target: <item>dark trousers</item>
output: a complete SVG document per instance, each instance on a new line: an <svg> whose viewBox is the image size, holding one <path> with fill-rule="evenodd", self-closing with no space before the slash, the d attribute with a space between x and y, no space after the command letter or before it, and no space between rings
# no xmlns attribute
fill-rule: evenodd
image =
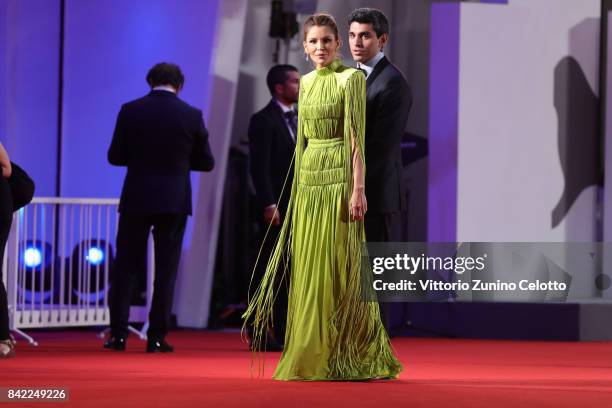
<svg viewBox="0 0 612 408"><path fill-rule="evenodd" d="M401 213L372 213L368 212L365 217L364 224L367 242L393 242L399 240L399 228L401 224ZM379 303L380 309L381 319L385 328L389 331L389 308L387 303Z"/></svg>
<svg viewBox="0 0 612 408"><path fill-rule="evenodd" d="M368 212L365 217L364 224L367 242L394 242L400 240L401 217L401 213L372 213Z"/></svg>
<svg viewBox="0 0 612 408"><path fill-rule="evenodd" d="M273 325L272 330L274 337L278 343L284 344L288 304L288 293L290 270L291 265L288 265L286 274L284 279L275 283L278 290L273 308ZM263 239L269 224L263 220L260 222L261 234L261 252L259 257L259 261L255 267L253 279L251 283L250 292L251 298L259 286L267 268L268 261L274 249L275 244L279 236L281 227L272 226L265 240ZM251 322L248 326L249 336L252 338ZM279 267L280 268L284 267L283 261ZM283 272L279 270L277 277Z"/></svg>
<svg viewBox="0 0 612 408"><path fill-rule="evenodd" d="M168 332L175 285L187 215L183 214L153 214L121 213L117 238L117 253L110 291L111 332L112 336L127 337L130 302L137 275L146 269L148 234L153 227L153 232L155 259L155 269L154 290L149 318L148 340L152 341L163 340Z"/></svg>
<svg viewBox="0 0 612 408"><path fill-rule="evenodd" d="M4 261L4 251L8 238L11 226L13 209L12 204L11 191L8 182L4 177L0 176L0 272ZM0 273L0 340L4 340L9 339L9 326L8 305L7 292L1 277L3 273Z"/></svg>

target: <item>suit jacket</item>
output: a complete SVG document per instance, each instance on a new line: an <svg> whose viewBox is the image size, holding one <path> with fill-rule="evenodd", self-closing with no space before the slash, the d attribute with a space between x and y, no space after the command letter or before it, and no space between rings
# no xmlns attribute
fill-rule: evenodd
<svg viewBox="0 0 612 408"><path fill-rule="evenodd" d="M119 212L132 212L148 214L192 214L190 170L201 171L211 171L214 165L214 161L208 141L208 132L204 124L202 112L179 99L174 93L158 90L122 106L118 116L112 142L108 152L108 159L111 164L128 167L122 190L119 208Z"/></svg>
<svg viewBox="0 0 612 408"><path fill-rule="evenodd" d="M390 213L402 210L406 207L404 188L402 181L402 166L401 141L412 104L412 94L406 80L398 68L389 62L384 56L376 65L366 81L366 121L365 144L366 175L365 180L366 195L368 202L368 211L378 213Z"/></svg>
<svg viewBox="0 0 612 408"><path fill-rule="evenodd" d="M282 110L275 101L271 100L267 106L252 116L250 120L248 132L250 155L250 170L256 193L257 204L261 209L273 204L277 204L282 216L284 216L288 203L293 175L293 170L291 163L295 149L295 145L285 121ZM278 202L288 171L290 172L282 199Z"/></svg>

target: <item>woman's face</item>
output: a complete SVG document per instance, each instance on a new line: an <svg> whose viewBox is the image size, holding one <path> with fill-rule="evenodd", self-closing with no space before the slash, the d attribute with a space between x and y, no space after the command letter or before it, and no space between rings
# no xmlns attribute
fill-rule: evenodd
<svg viewBox="0 0 612 408"><path fill-rule="evenodd" d="M315 64L317 68L321 68L330 64L336 56L340 43L329 26L312 26L309 30L306 36L306 39L303 44L306 53Z"/></svg>

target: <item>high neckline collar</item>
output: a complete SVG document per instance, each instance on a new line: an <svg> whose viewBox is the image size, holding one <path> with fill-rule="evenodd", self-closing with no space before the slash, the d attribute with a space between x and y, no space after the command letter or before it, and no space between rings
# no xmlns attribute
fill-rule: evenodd
<svg viewBox="0 0 612 408"><path fill-rule="evenodd" d="M341 65L342 67L342 63L340 59L334 59L330 64L324 67L316 69L318 75L324 75L335 72Z"/></svg>

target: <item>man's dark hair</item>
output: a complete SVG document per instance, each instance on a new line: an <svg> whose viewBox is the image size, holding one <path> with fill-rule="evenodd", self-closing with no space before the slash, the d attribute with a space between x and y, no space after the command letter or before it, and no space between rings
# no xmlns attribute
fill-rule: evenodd
<svg viewBox="0 0 612 408"><path fill-rule="evenodd" d="M147 83L152 87L163 85L169 85L178 90L182 88L185 78L178 65L175 64L162 62L155 65L148 71L146 78Z"/></svg>
<svg viewBox="0 0 612 408"><path fill-rule="evenodd" d="M348 22L349 27L351 23L355 22L363 24L371 24L374 31L379 38L381 35L389 32L389 25L388 21L386 17L380 10L372 8L358 8L349 15Z"/></svg>
<svg viewBox="0 0 612 408"><path fill-rule="evenodd" d="M286 64L280 64L272 67L269 71L266 78L266 82L269 90L273 97L275 93L275 88L277 84L283 84L287 79L287 73L291 71L300 72L295 66Z"/></svg>

